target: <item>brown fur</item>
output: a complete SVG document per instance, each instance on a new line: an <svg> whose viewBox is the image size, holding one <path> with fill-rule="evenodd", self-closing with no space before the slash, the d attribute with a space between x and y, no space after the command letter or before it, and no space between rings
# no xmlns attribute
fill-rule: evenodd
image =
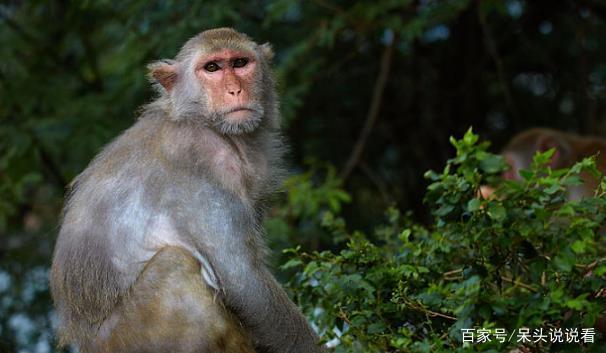
<svg viewBox="0 0 606 353"><path fill-rule="evenodd" d="M522 132L514 136L502 151L503 156L507 159L513 169L504 176L509 179L519 179L519 169L529 169L535 153L539 151L543 152L552 148L556 148L550 165L553 169L568 168L584 158L598 154L596 162L597 167L602 173L606 173L606 140L600 137L582 136L576 134L545 128L533 128ZM575 199L592 196L600 181L587 173L581 173L584 184L580 186L571 187L569 191L570 198Z"/></svg>
<svg viewBox="0 0 606 353"><path fill-rule="evenodd" d="M243 329L238 319L224 307L214 291L200 280L200 265L195 257L185 250L177 247L166 247L161 250L147 263L138 279L114 310L114 314L106 321L93 345L95 349L104 352L126 352L137 346L137 352L155 352L194 353L199 352L254 353L252 341L247 331ZM205 336L212 339L206 341Z"/></svg>

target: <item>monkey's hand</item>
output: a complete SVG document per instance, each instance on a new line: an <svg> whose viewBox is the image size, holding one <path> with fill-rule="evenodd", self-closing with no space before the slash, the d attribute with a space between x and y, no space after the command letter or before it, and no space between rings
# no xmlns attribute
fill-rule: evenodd
<svg viewBox="0 0 606 353"><path fill-rule="evenodd" d="M214 256L221 256L223 261L213 262L213 267L217 272L221 286L220 296L224 299L225 304L240 318L246 328L250 330L257 351L264 352L316 353L325 351L323 347L319 345L319 339L299 310L265 266L257 260L251 252L244 247L236 246L225 246L227 253L221 253L221 249Z"/></svg>

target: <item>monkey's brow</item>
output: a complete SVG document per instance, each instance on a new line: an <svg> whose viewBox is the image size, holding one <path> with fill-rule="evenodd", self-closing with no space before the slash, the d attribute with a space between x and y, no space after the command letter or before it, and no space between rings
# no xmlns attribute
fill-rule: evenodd
<svg viewBox="0 0 606 353"><path fill-rule="evenodd" d="M229 51L228 53L222 52L217 52L202 56L202 60L207 62L210 61L217 61L232 60L240 58L244 58L251 59L254 57L254 54L246 51Z"/></svg>
<svg viewBox="0 0 606 353"><path fill-rule="evenodd" d="M205 58L203 61L204 63L215 62L217 63L232 62L236 60L244 58L250 61L251 61L251 57L247 55L231 55L228 57L222 57L224 56L218 57L213 57Z"/></svg>

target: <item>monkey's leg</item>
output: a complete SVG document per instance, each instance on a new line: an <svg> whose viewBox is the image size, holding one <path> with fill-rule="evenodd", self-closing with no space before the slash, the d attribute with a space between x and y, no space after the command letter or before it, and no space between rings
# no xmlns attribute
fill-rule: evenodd
<svg viewBox="0 0 606 353"><path fill-rule="evenodd" d="M203 282L200 273L200 265L196 258L184 249L177 247L165 247L149 261L129 292L102 326L91 352L127 352L214 353L254 353L252 342L247 332L233 315L226 310L211 288ZM82 346L84 352L90 351Z"/></svg>

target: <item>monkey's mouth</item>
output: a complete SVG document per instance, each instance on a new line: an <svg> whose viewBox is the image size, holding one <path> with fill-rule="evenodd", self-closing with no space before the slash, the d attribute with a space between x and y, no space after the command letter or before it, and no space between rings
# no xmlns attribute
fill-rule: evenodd
<svg viewBox="0 0 606 353"><path fill-rule="evenodd" d="M234 117L240 116L244 117L247 116L255 111L253 108L249 107L241 106L243 107L237 107L229 110L225 112L225 115L232 116L236 116Z"/></svg>
<svg viewBox="0 0 606 353"><path fill-rule="evenodd" d="M262 119L263 113L263 107L259 104L252 104L248 105L237 106L226 110L216 117L214 121L215 126L223 133L228 134L239 134L252 132L254 130L258 127Z"/></svg>

